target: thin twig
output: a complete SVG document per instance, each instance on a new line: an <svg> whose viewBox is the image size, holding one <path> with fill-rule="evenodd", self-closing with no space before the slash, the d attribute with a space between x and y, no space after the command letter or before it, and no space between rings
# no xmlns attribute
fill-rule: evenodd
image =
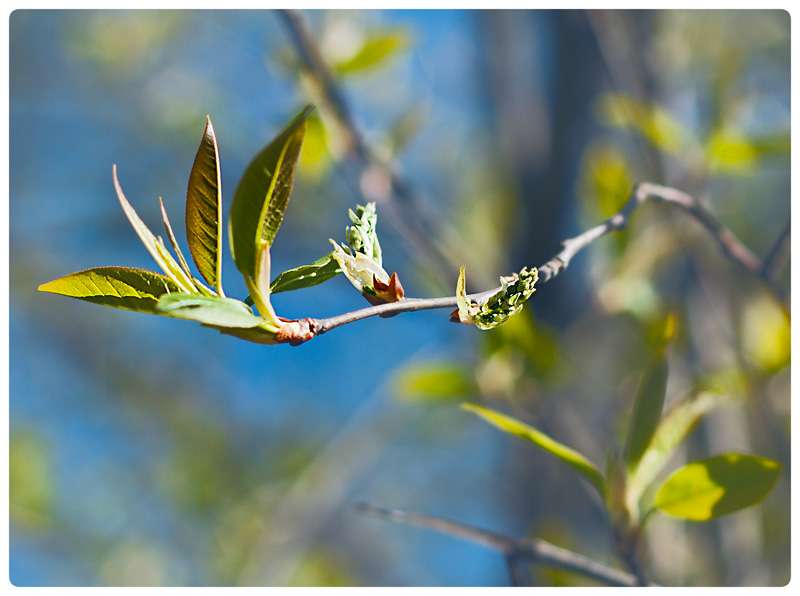
<svg viewBox="0 0 800 596"><path fill-rule="evenodd" d="M624 229L638 206L646 201L661 202L677 206L691 216L708 230L729 259L766 284L779 301L788 308L787 292L769 276L771 267L766 267L730 230L726 228L692 196L679 190L644 181L635 187L630 197L620 211L601 223L575 237L562 242L562 250L546 263L538 268L538 285L548 282L567 268L575 255L584 248L610 232ZM396 302L373 306L328 318L310 320L317 336L340 326L377 315L391 316L404 312L457 307L457 300L455 296L428 299L410 298ZM477 294L471 294L467 298L474 302L481 302L500 290L500 287ZM787 226L776 245L784 245L789 234Z"/></svg>
<svg viewBox="0 0 800 596"><path fill-rule="evenodd" d="M791 220L787 219L786 224L772 247L764 259L761 268L761 275L766 279L773 280L777 270L781 268L785 259L789 255Z"/></svg>
<svg viewBox="0 0 800 596"><path fill-rule="evenodd" d="M523 560L536 564L571 571L610 586L634 586L640 584L636 577L540 539L518 539L442 518L380 507L364 503L357 505L357 510L386 520L427 528L491 548L504 554L509 563L513 581L528 585L529 580L520 568Z"/></svg>

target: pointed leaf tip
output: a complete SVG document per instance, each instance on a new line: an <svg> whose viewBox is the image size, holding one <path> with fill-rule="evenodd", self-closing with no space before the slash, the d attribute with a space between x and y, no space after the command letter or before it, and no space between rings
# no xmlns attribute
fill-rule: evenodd
<svg viewBox="0 0 800 596"><path fill-rule="evenodd" d="M222 239L222 214L221 179L218 148L212 123L208 115L205 129L191 169L187 190L186 209L186 231L191 255L201 275L217 292L220 296L224 296L221 283Z"/></svg>

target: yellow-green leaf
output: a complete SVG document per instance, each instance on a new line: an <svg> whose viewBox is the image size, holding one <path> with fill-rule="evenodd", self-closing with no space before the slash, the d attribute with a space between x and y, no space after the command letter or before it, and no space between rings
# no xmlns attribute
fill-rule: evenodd
<svg viewBox="0 0 800 596"><path fill-rule="evenodd" d="M154 259L164 272L184 293L196 293L197 289L192 281L171 256L164 245L163 240L154 236L129 203L122 190L117 177L116 164L112 170L114 186L122 208L137 234Z"/></svg>
<svg viewBox="0 0 800 596"><path fill-rule="evenodd" d="M574 469L599 490L601 494L605 494L605 481L602 474L596 466L584 456L578 452L560 443L538 430L520 421L492 410L471 404L464 403L461 407L477 415L505 432L526 440L543 449Z"/></svg>
<svg viewBox="0 0 800 596"><path fill-rule="evenodd" d="M655 507L671 515L695 521L705 521L755 505L764 499L776 482L780 473L780 464L771 460L755 456L729 453L693 462L676 471L661 487L656 495Z"/></svg>
<svg viewBox="0 0 800 596"><path fill-rule="evenodd" d="M222 239L222 205L219 161L217 144L212 124L208 116L205 130L192 167L188 183L186 207L186 229L190 252L201 275L217 292L220 296L224 296L221 283Z"/></svg>
<svg viewBox="0 0 800 596"><path fill-rule="evenodd" d="M458 399L462 400L477 391L474 376L466 367L454 362L427 362L414 364L404 368L395 375L394 382L398 396L407 399L436 401L434 400Z"/></svg>
<svg viewBox="0 0 800 596"><path fill-rule="evenodd" d="M370 36L358 51L347 60L334 65L334 70L339 74L348 74L367 70L378 66L408 45L408 35L403 31L394 31Z"/></svg>
<svg viewBox="0 0 800 596"><path fill-rule="evenodd" d="M39 286L39 290L63 295L102 305L148 313L157 314L156 305L160 297L166 294L180 292L180 288L169 278L161 274L141 269L121 267L101 267L73 273Z"/></svg>

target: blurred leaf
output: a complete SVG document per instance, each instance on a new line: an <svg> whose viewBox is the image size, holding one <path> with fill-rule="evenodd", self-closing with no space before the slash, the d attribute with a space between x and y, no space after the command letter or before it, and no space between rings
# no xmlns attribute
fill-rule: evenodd
<svg viewBox="0 0 800 596"><path fill-rule="evenodd" d="M217 327L249 329L260 325L265 322L259 317L254 316L248 305L235 299L216 296L208 296L193 294L174 293L162 296L158 302L156 309L159 314L197 321L204 324Z"/></svg>
<svg viewBox="0 0 800 596"><path fill-rule="evenodd" d="M221 284L222 238L222 202L220 180L220 170L217 144L212 123L207 116L205 130L191 170L188 184L186 204L186 230L190 251L200 274L217 292L220 296L224 296Z"/></svg>
<svg viewBox="0 0 800 596"><path fill-rule="evenodd" d="M587 202L591 208L592 225L598 219L606 219L618 211L630 196L635 183L624 152L613 145L606 143L595 143L588 149L584 158L581 186L586 197L592 200Z"/></svg>
<svg viewBox="0 0 800 596"><path fill-rule="evenodd" d="M790 364L791 358L791 329L790 316L769 296L763 294L747 304L742 317L742 349L757 365L765 374L773 374Z"/></svg>
<svg viewBox="0 0 800 596"><path fill-rule="evenodd" d="M394 384L397 394L402 398L418 400L424 400L463 399L476 392L474 377L466 367L454 362L433 362L413 364L403 368L394 376Z"/></svg>
<svg viewBox="0 0 800 596"><path fill-rule="evenodd" d="M370 35L363 45L353 56L346 60L333 65L334 70L340 75L361 72L374 68L384 63L391 57L408 45L408 34L401 30Z"/></svg>
<svg viewBox="0 0 800 596"><path fill-rule="evenodd" d="M16 431L12 433L9 440L9 511L11 521L32 528L39 528L47 524L51 517L54 493L52 469L49 450L43 440L36 433Z"/></svg>
<svg viewBox="0 0 800 596"><path fill-rule="evenodd" d="M341 269L332 252L309 264L285 271L276 277L271 284L270 290L272 294L300 289L320 284L334 277L343 271Z"/></svg>
<svg viewBox="0 0 800 596"><path fill-rule="evenodd" d="M425 106L417 104L412 106L397 117L388 128L387 134L392 153L396 155L404 150L410 143L422 127L428 115Z"/></svg>
<svg viewBox="0 0 800 596"><path fill-rule="evenodd" d="M634 409L624 454L625 462L629 468L637 463L648 446L658 425L664 405L668 373L668 368L666 356L666 345L673 336L675 322L674 315L670 314L663 325L663 336L661 342L656 346L641 380L634 405Z"/></svg>
<svg viewBox="0 0 800 596"><path fill-rule="evenodd" d="M488 353L492 355L502 352L507 353L510 347L520 356L528 373L538 379L552 380L556 373L557 364L564 364L564 355L559 353L559 336L553 329L536 320L530 308L511 318L503 325L499 327L491 334L482 334L485 340Z"/></svg>
<svg viewBox="0 0 800 596"><path fill-rule="evenodd" d="M68 296L94 303L119 308L154 314L159 314L156 308L157 302L161 296L181 291L177 285L169 278L161 274L141 269L121 267L101 267L73 273L39 286L38 290Z"/></svg>
<svg viewBox="0 0 800 596"><path fill-rule="evenodd" d="M656 495L655 506L671 515L695 521L706 521L756 504L763 500L773 487L780 473L780 465L776 462L756 456L729 453L693 462L676 471L661 487Z"/></svg>
<svg viewBox="0 0 800 596"><path fill-rule="evenodd" d="M633 97L620 94L606 94L600 99L599 108L602 119L609 125L626 128L631 128L635 130L656 147L664 151L675 154L682 154L692 142L692 138L688 130L684 127L665 110L657 105L650 106Z"/></svg>
<svg viewBox="0 0 800 596"><path fill-rule="evenodd" d="M306 120L307 128L300 155L300 161L303 172L315 180L320 180L326 173L332 162L328 148L328 134L325 124L318 114L312 113Z"/></svg>
<svg viewBox="0 0 800 596"><path fill-rule="evenodd" d="M730 403L730 395L708 391L702 391L675 403L663 416L647 448L638 461L629 472L626 487L626 494L629 510L639 510L638 502L646 490L666 464L671 456L700 420L704 416L714 409Z"/></svg>
<svg viewBox="0 0 800 596"><path fill-rule="evenodd" d="M196 293L197 289L193 282L174 260L167 250L161 238L156 238L140 218L125 196L118 181L116 170L116 164L112 170L114 186L120 203L126 215L137 234L156 262L161 268L184 293Z"/></svg>
<svg viewBox="0 0 800 596"><path fill-rule="evenodd" d="M599 469L590 461L580 453L556 441L534 428L513 418L485 408L471 404L463 403L461 407L477 415L503 431L526 440L540 447L571 467L597 488L602 495L605 491L605 481Z"/></svg>
<svg viewBox="0 0 800 596"><path fill-rule="evenodd" d="M707 161L715 169L729 174L746 175L751 173L758 157L756 148L752 145L744 135L738 134L730 130L718 129L713 131L708 140L706 146Z"/></svg>
<svg viewBox="0 0 800 596"><path fill-rule="evenodd" d="M239 270L251 280L257 280L259 255L265 250L265 245L271 245L280 226L289 200L293 184L295 169L306 128L306 119L313 108L308 106L295 119L255 156L246 169L234 194L230 218L230 233L233 256Z"/></svg>

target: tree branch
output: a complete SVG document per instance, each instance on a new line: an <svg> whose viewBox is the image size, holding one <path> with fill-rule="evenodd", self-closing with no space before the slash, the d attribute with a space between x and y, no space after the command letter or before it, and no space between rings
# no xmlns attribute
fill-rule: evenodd
<svg viewBox="0 0 800 596"><path fill-rule="evenodd" d="M546 263L538 268L538 285L548 282L567 268L574 256L584 248L610 232L624 229L638 206L647 201L660 202L677 206L701 224L714 238L726 257L763 282L788 310L788 293L770 277L780 253L788 243L789 225L784 229L769 256L763 263L728 229L723 226L693 196L676 189L644 181L635 187L630 197L620 211L601 223L575 237L562 242L562 250ZM443 308L455 308L458 304L455 296L428 299L412 298L365 308L329 318L310 320L317 336L340 326L377 315L385 317L407 312ZM474 302L481 302L502 288L498 287L481 293L468 295L468 299Z"/></svg>
<svg viewBox="0 0 800 596"><path fill-rule="evenodd" d="M488 547L499 551L505 555L513 583L517 585L530 585L530 579L521 563L525 561L544 566L553 567L574 572L604 584L612 586L635 586L640 584L636 577L540 539L517 539L442 518L379 507L371 504L361 503L356 506L358 511L390 521L427 528Z"/></svg>

